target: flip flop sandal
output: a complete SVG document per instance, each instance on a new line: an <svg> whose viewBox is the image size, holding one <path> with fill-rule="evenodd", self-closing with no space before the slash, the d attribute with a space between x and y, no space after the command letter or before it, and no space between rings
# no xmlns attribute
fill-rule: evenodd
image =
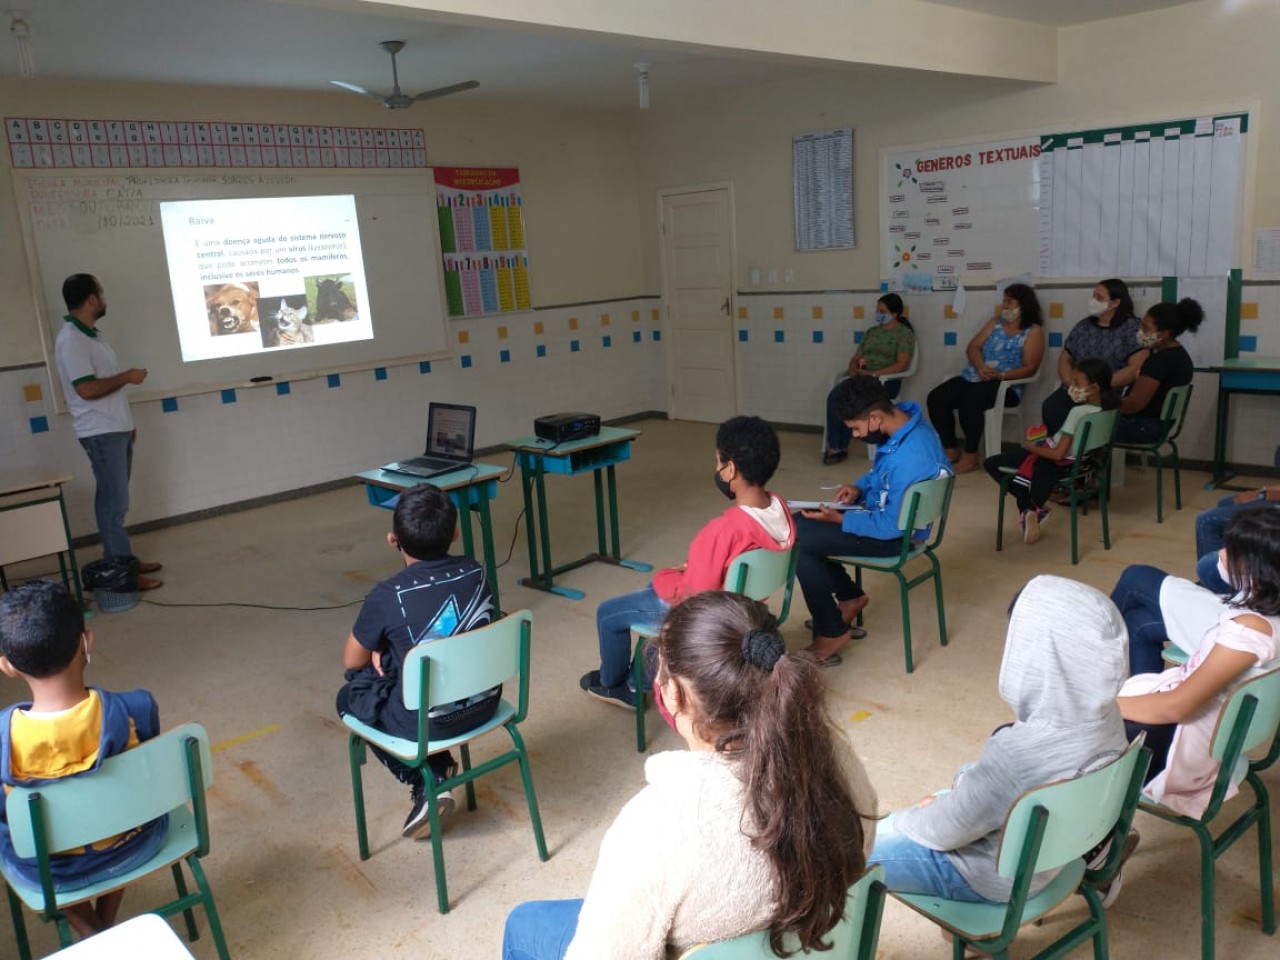
<svg viewBox="0 0 1280 960"><path fill-rule="evenodd" d="M848 624L852 639L864 639L867 635L867 631L863 628ZM804 628L812 634L815 632L813 622L810 618L804 622Z"/></svg>
<svg viewBox="0 0 1280 960"><path fill-rule="evenodd" d="M831 656L817 661L819 668L825 668L835 667L842 664L843 660L841 654L832 654Z"/></svg>

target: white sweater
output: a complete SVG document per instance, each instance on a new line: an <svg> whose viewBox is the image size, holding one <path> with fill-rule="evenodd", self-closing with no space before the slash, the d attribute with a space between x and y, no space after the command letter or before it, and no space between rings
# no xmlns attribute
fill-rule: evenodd
<svg viewBox="0 0 1280 960"><path fill-rule="evenodd" d="M669 751L651 756L644 767L648 785L625 805L602 840L596 867L565 960L660 960L667 956L677 956L697 944L726 939L767 927L774 910L774 881L771 864L744 833L745 794L729 760L709 751ZM876 797L858 758L849 750L851 791L861 813L876 815ZM874 839L874 821L863 820L868 851Z"/></svg>

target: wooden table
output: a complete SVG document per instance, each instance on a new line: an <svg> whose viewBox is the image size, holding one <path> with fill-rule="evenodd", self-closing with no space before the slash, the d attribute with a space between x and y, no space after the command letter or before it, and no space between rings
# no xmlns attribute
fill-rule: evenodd
<svg viewBox="0 0 1280 960"><path fill-rule="evenodd" d="M2 570L5 565L56 554L64 585L73 584L77 598L83 609L84 601L79 571L74 551L62 487L72 479L71 475L35 470L0 473L0 589L9 589Z"/></svg>
<svg viewBox="0 0 1280 960"><path fill-rule="evenodd" d="M516 581L521 585L549 592L575 600L584 599L584 591L554 584L555 576L592 562L605 562L643 572L652 571L652 565L621 558L615 466L630 459L632 443L641 431L605 426L595 436L557 444L534 436L508 440L506 445L516 451L521 472L531 576ZM597 551L557 567L552 566L549 523L545 492L545 474L575 475L588 472L593 476L597 529ZM606 511L610 538L606 543Z"/></svg>
<svg viewBox="0 0 1280 960"><path fill-rule="evenodd" d="M478 515L484 564L492 593L495 609L501 611L496 561L494 553L492 523L489 504L497 495L498 478L506 472L506 468L477 462L463 468L430 478L420 478L410 475L378 469L360 472L356 476L364 485L370 505L393 510L397 498L403 491L424 483L429 483L448 493L458 511L463 551L469 557L476 559L474 536L471 523L472 510Z"/></svg>
<svg viewBox="0 0 1280 960"><path fill-rule="evenodd" d="M1213 476L1205 489L1253 489L1227 483L1235 476L1226 470L1226 452L1230 397L1234 394L1280 395L1280 358L1260 358L1230 359L1209 368L1219 379L1213 463Z"/></svg>

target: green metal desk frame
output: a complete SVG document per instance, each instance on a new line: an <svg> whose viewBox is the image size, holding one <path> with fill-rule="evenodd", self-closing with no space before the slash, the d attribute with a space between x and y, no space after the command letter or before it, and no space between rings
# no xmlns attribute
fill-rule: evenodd
<svg viewBox="0 0 1280 960"><path fill-rule="evenodd" d="M1226 453L1230 398L1233 394L1280 395L1280 358L1229 359L1208 369L1219 377L1216 417L1213 469L1212 479L1205 485L1205 489L1253 489L1228 483L1235 475L1226 470Z"/></svg>
<svg viewBox="0 0 1280 960"><path fill-rule="evenodd" d="M393 499L406 490L423 483L431 483L448 493L458 511L463 553L476 560L475 540L471 519L472 511L478 516L483 562L489 582L495 608L501 611L490 507L490 501L496 498L498 479L507 470L490 464L474 463L468 467L428 479L376 469L357 473L357 478L364 484L369 504L388 510L394 509Z"/></svg>
<svg viewBox="0 0 1280 960"><path fill-rule="evenodd" d="M604 562L643 572L652 571L652 565L622 558L621 554L617 500L616 465L631 458L631 446L640 431L613 427L602 427L598 436L557 444L531 436L508 441L506 445L515 450L521 473L530 564L530 576L516 581L521 585L577 600L585 598L584 591L555 584L554 577L592 562ZM549 523L545 491L545 474L575 475L588 472L593 476L597 527L597 551L557 567L552 565ZM606 542L606 511L609 538Z"/></svg>

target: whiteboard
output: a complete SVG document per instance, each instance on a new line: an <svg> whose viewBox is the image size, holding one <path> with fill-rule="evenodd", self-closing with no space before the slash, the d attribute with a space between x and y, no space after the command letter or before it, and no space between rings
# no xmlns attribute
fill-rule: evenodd
<svg viewBox="0 0 1280 960"><path fill-rule="evenodd" d="M429 169L412 172L307 173L114 171L110 174L67 172L61 175L14 172L18 206L27 246L36 310L55 395L59 396L52 346L66 314L60 288L65 277L80 272L95 274L104 287L109 313L99 323L126 367L147 367L149 379L129 396L132 402L247 385L255 376L277 382L448 355L436 209ZM186 363L182 362L161 227L160 201L353 194L355 198L374 336L372 340Z"/></svg>

